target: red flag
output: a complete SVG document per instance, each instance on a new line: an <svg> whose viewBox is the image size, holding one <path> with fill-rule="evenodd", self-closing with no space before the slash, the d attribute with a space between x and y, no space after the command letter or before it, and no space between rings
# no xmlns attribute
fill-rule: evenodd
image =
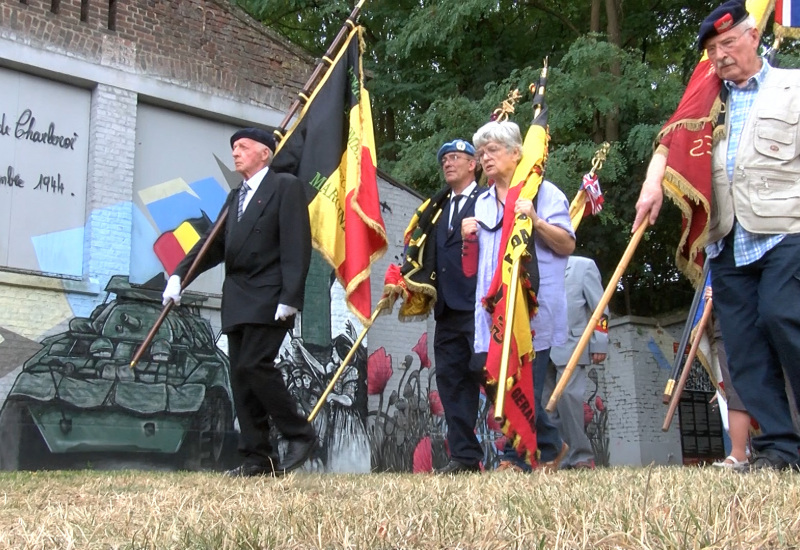
<svg viewBox="0 0 800 550"><path fill-rule="evenodd" d="M590 208L583 215L596 215L602 210L602 206L604 202L604 198L599 183L598 175L588 173L584 175L582 182L581 189L585 191L587 196L587 202Z"/></svg>
<svg viewBox="0 0 800 550"><path fill-rule="evenodd" d="M667 168L663 183L666 193L681 209L683 217L681 238L676 253L676 264L694 283L699 284L702 277L703 259L703 249L707 239L707 228L710 212L711 190L711 152L714 128L723 105L719 97L721 82L709 60L704 58L696 67L676 111L659 133L659 150L667 156Z"/></svg>

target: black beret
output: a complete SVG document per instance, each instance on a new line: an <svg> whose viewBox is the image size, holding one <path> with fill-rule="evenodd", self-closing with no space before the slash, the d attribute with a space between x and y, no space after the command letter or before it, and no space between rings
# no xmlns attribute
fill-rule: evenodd
<svg viewBox="0 0 800 550"><path fill-rule="evenodd" d="M698 50L703 51L705 41L710 38L726 32L745 20L749 14L746 9L744 0L729 0L716 8L705 18L700 27L698 34Z"/></svg>
<svg viewBox="0 0 800 550"><path fill-rule="evenodd" d="M239 130L232 135L230 139L230 143L232 148L237 140L244 138L248 138L263 144L265 145L274 153L276 146L275 138L273 136L270 132L257 128L245 128Z"/></svg>

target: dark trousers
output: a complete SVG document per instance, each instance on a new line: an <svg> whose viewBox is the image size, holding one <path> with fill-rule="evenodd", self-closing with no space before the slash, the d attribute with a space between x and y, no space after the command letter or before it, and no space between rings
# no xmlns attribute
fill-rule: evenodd
<svg viewBox="0 0 800 550"><path fill-rule="evenodd" d="M537 445L540 452L539 460L544 463L554 460L561 450L563 441L555 425L544 408L543 393L547 375L547 368L550 361L550 347L545 350L537 351L533 362L534 376L534 392L536 419Z"/></svg>
<svg viewBox="0 0 800 550"><path fill-rule="evenodd" d="M800 438L794 429L786 388L786 380L790 384L795 396L800 396L800 234L786 236L783 241L756 262L745 266L735 267L732 240L728 238L721 255L711 261L712 284L714 307L719 319L725 348L730 358L729 369L732 383L748 412L760 425L763 434L752 438L752 446L757 453L779 457L790 463L800 463Z"/></svg>
<svg viewBox="0 0 800 550"><path fill-rule="evenodd" d="M277 452L270 443L270 420L274 425L286 440L298 439L308 440L315 437L314 430L306 418L300 415L295 401L287 389L281 373L274 362L288 329L280 327L254 324L237 326L233 331L227 333L231 366L231 383L240 430L239 451L247 462L261 463L278 459Z"/></svg>
<svg viewBox="0 0 800 550"><path fill-rule="evenodd" d="M480 462L483 458L483 451L474 432L477 419L480 400L481 373L470 370L470 363L473 353L474 329L474 313L470 311L459 311L450 309L446 306L436 320L434 342L434 354L436 365L436 381L448 428L447 439L451 458L460 462L471 465Z"/></svg>

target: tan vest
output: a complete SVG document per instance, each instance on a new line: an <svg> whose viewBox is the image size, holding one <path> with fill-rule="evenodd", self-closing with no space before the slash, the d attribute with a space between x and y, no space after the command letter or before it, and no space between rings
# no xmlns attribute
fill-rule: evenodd
<svg viewBox="0 0 800 550"><path fill-rule="evenodd" d="M732 230L734 216L746 231L758 234L800 233L800 71L770 68L753 104L749 117L744 126L735 159L732 182L728 177L726 169L727 137L715 144L712 154L712 198L708 242L713 243L727 235ZM730 125L727 114L726 126Z"/></svg>

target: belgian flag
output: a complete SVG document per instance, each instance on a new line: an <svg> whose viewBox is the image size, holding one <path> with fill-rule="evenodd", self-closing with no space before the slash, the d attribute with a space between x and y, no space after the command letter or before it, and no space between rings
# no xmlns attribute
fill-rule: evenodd
<svg viewBox="0 0 800 550"><path fill-rule="evenodd" d="M159 236L154 243L153 250L163 265L168 275L172 275L175 269L180 262L211 226L211 221L205 212L201 212L201 216L183 221L178 227L171 231L166 231Z"/></svg>
<svg viewBox="0 0 800 550"><path fill-rule="evenodd" d="M334 268L338 279L345 289L348 306L366 324L371 314L370 265L387 251L387 238L380 208L376 174L376 157L369 97L363 85L361 27L355 27L350 33L307 102L297 120L278 145L272 168L279 172L290 172L308 184L306 189L314 246Z"/></svg>

